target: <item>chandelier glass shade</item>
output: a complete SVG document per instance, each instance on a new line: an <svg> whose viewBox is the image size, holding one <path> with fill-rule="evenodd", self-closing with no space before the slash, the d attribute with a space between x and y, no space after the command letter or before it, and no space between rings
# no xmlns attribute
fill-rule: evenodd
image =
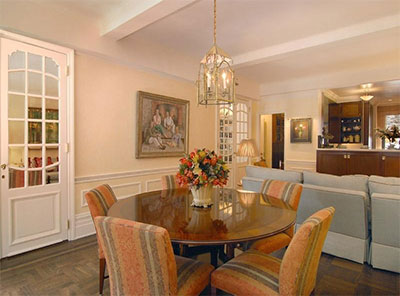
<svg viewBox="0 0 400 296"><path fill-rule="evenodd" d="M371 83L367 83L369 84L364 84L360 86L364 89L364 95L360 96L360 99L364 101L370 101L374 96L367 93L369 92L372 85Z"/></svg>
<svg viewBox="0 0 400 296"><path fill-rule="evenodd" d="M230 104L234 103L235 95L235 76L232 67L233 61L230 56L217 46L216 41L216 0L214 0L214 44L202 60L200 66L197 83L197 96L198 104L205 105L217 105Z"/></svg>

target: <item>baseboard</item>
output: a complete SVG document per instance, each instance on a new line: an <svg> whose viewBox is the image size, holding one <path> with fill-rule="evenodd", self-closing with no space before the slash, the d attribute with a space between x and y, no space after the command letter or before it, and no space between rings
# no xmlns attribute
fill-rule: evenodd
<svg viewBox="0 0 400 296"><path fill-rule="evenodd" d="M85 237L91 235L95 234L95 230L94 226L93 221L89 212L85 212L87 213L83 213L75 215L75 235L73 239L77 239Z"/></svg>

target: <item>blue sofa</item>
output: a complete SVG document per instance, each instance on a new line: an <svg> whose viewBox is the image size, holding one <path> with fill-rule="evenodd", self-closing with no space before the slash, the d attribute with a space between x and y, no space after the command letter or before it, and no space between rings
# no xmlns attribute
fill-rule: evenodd
<svg viewBox="0 0 400 296"><path fill-rule="evenodd" d="M398 272L399 264L395 262L400 259L399 237L400 217L399 213L400 199L391 198L388 202L388 195L383 202L381 196L375 194L396 195L396 190L400 190L400 178L386 178L373 176L369 177L362 175L337 176L310 172L297 172L250 166L246 168L246 176L242 179L243 189L253 191L260 192L261 185L265 179L275 179L303 184L303 190L298 210L296 224L299 225L313 213L325 207L332 206L336 209L334 217L323 248L323 252L361 263L372 261L374 267L385 269ZM377 203L383 208L382 202L390 204L391 208L384 220L382 213L378 209ZM378 180L380 185L388 181L398 185L383 188L375 184ZM391 227L391 231L383 231L384 227ZM371 204L370 194L374 194ZM381 261L390 262L393 264L384 263ZM397 231L397 236L393 233ZM384 252L385 256L380 253Z"/></svg>

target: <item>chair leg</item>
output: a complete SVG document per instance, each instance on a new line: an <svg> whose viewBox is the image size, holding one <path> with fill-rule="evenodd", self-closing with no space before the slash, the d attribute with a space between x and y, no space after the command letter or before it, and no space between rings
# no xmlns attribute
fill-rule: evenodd
<svg viewBox="0 0 400 296"><path fill-rule="evenodd" d="M103 293L104 280L105 276L105 271L106 263L105 258L100 258L99 261L99 294L102 295Z"/></svg>
<svg viewBox="0 0 400 296"><path fill-rule="evenodd" d="M211 296L216 296L217 295L217 291L216 287L215 287L211 285Z"/></svg>

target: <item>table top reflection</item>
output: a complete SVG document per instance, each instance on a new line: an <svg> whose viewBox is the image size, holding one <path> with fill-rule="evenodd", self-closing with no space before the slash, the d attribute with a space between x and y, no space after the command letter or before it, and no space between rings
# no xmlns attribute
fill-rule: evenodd
<svg viewBox="0 0 400 296"><path fill-rule="evenodd" d="M249 241L264 238L286 230L295 223L296 213L288 204L279 199L262 194L240 190L214 188L213 193L213 205L209 208L198 208L190 206L193 198L191 192L186 189L155 191L139 194L116 202L108 211L108 216L126 219L163 227L167 229L172 242L195 245L214 245Z"/></svg>

